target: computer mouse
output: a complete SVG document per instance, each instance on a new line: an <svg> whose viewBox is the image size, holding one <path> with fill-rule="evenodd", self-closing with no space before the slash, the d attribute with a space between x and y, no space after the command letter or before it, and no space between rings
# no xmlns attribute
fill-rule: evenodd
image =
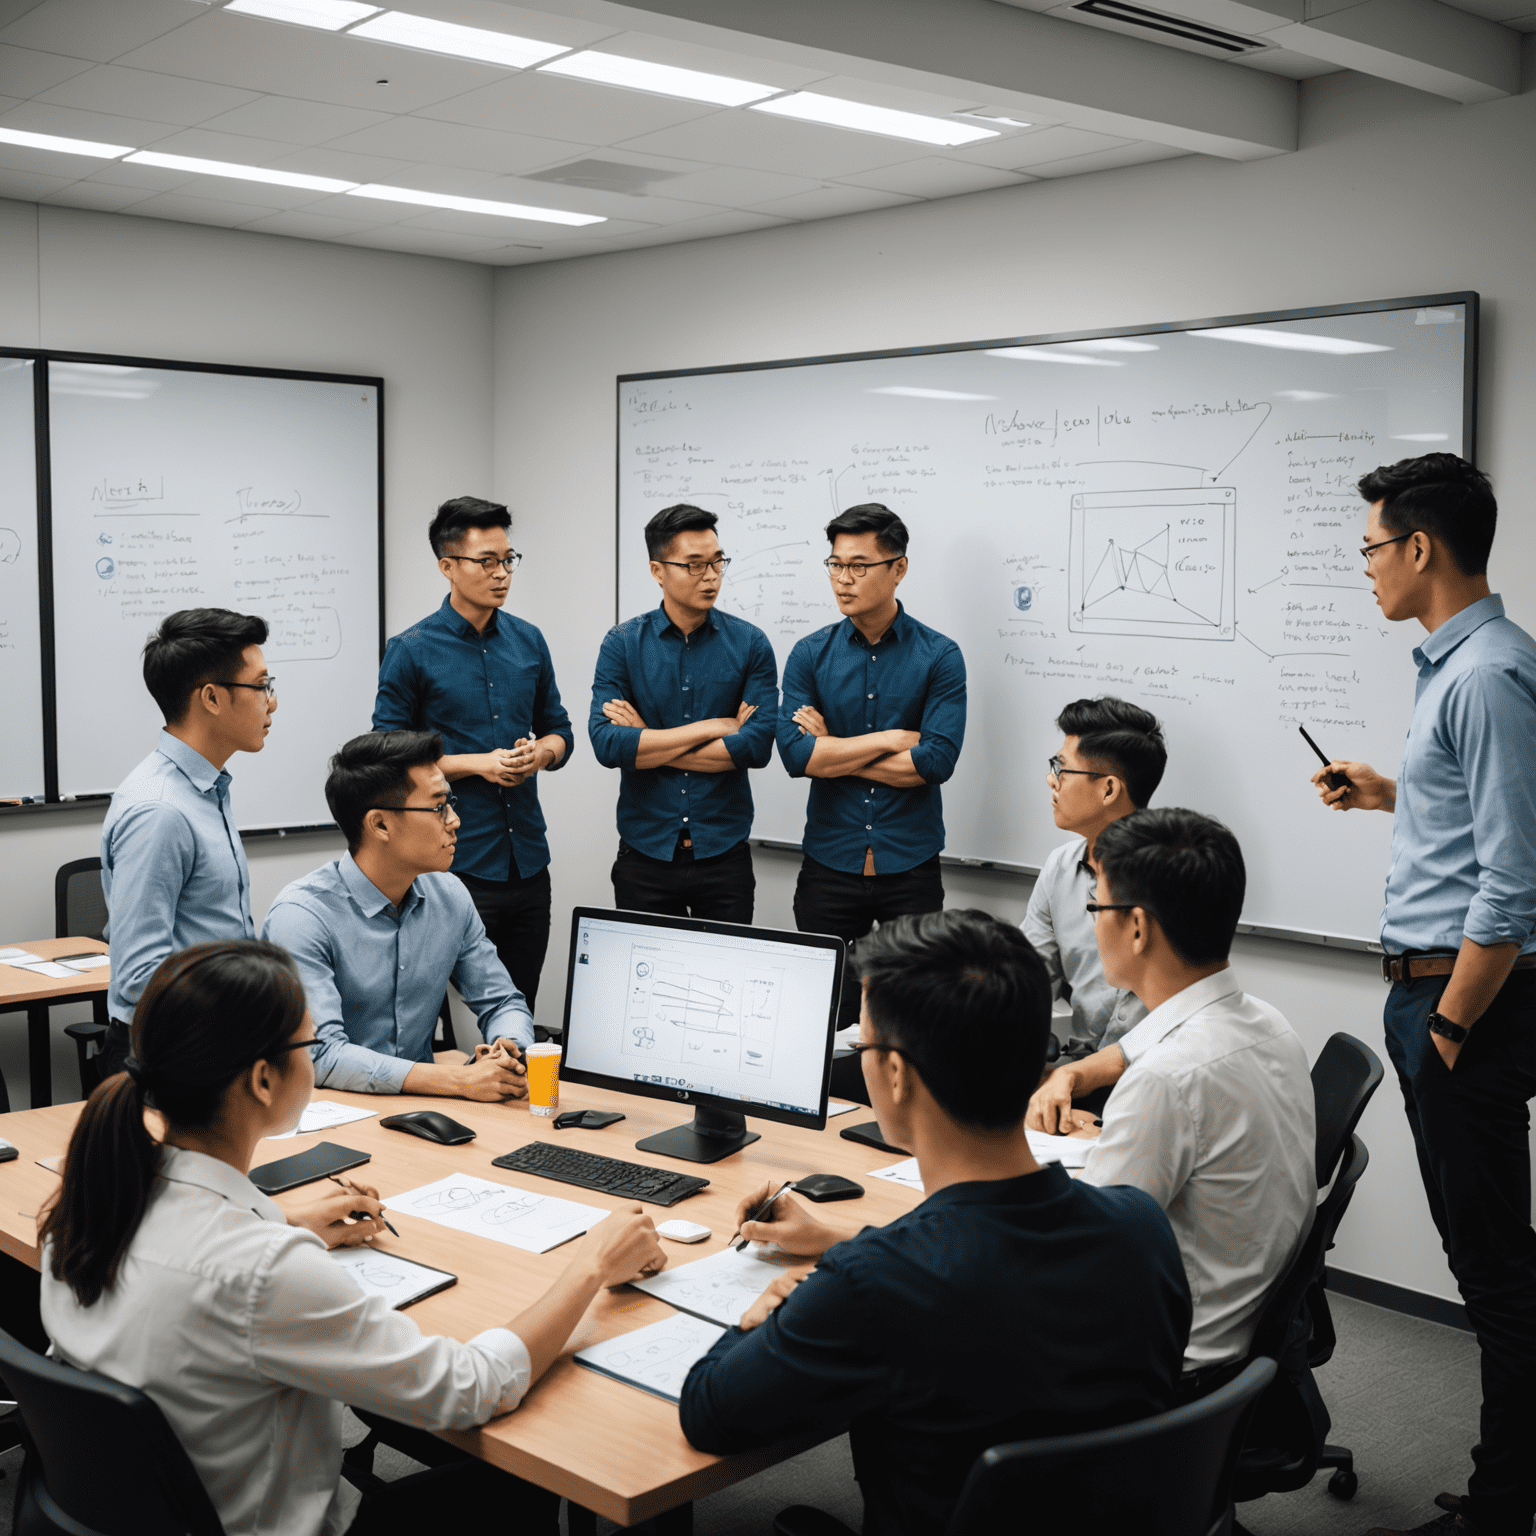
<svg viewBox="0 0 1536 1536"><path fill-rule="evenodd" d="M864 1188L855 1181L834 1174L814 1174L796 1180L792 1186L795 1191L816 1202L835 1201L862 1197Z"/></svg>
<svg viewBox="0 0 1536 1536"><path fill-rule="evenodd" d="M476 1132L436 1110L419 1110L382 1119L379 1124L385 1128L404 1131L435 1143L446 1145L459 1145L475 1139Z"/></svg>

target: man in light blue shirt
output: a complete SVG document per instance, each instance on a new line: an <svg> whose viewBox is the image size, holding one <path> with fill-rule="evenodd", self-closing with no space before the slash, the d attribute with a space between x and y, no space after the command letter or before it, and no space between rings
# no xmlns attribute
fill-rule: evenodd
<svg viewBox="0 0 1536 1536"><path fill-rule="evenodd" d="M1429 633L1412 654L1418 673L1414 712L1396 782L1361 762L1336 761L1313 777L1324 802L1337 810L1383 809L1395 816L1382 931L1384 973L1392 986L1385 1009L1386 1041L1401 1087L1430 1208L1482 1351L1483 1406L1467 1494L1436 1499L1446 1513L1414 1530L1476 1532L1480 1536L1527 1536L1536 1510L1536 1396L1536 1234L1532 1228L1528 1103L1536 1093L1536 641L1508 619L1485 574L1498 514L1488 478L1455 455L1438 453L1376 469L1359 482L1369 509L1363 553L1382 615L1391 620L1417 619Z"/></svg>
<svg viewBox="0 0 1536 1536"><path fill-rule="evenodd" d="M231 776L224 766L236 751L262 751L275 707L275 685L261 651L269 630L262 618L202 607L170 614L143 649L143 679L167 721L156 750L128 774L112 797L101 837L102 886L109 913L109 1032L100 1060L103 1076L118 1071L129 1050L129 1028L138 999L158 966L172 953L205 940L254 938L248 867L230 800Z"/></svg>
<svg viewBox="0 0 1536 1536"><path fill-rule="evenodd" d="M268 914L262 936L289 949L300 969L316 1033L324 1043L315 1056L316 1084L346 1091L435 1095L494 1101L526 1096L522 1049L535 1040L531 1013L489 940L470 893L449 871L460 826L440 763L444 746L437 732L389 731L354 737L333 757L325 794L333 815L348 840L350 853L283 888ZM477 1017L483 1041L464 1064L435 1064L432 1049L435 1022L450 980Z"/></svg>

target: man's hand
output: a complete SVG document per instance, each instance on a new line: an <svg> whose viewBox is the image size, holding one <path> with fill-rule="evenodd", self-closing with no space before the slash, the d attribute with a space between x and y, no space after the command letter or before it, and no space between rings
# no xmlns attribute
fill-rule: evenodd
<svg viewBox="0 0 1536 1536"><path fill-rule="evenodd" d="M606 719L619 726L644 730L649 728L633 705L622 699L613 699L603 705L602 711Z"/></svg>
<svg viewBox="0 0 1536 1536"><path fill-rule="evenodd" d="M538 772L548 768L556 761L557 754L552 749L535 738L521 736L515 743L511 751L512 767L518 776L516 782L521 783Z"/></svg>
<svg viewBox="0 0 1536 1536"><path fill-rule="evenodd" d="M1395 811L1396 782L1380 774L1366 763L1347 760L1333 761L1313 775L1311 779L1325 805L1332 809L1344 811L1354 809ZM1325 781L1325 774L1343 774L1350 781L1342 788L1330 790Z"/></svg>
<svg viewBox="0 0 1536 1536"><path fill-rule="evenodd" d="M510 1040L498 1039L493 1044L477 1044L473 1060L449 1069L455 1096L483 1102L497 1102L527 1098L526 1070L518 1047Z"/></svg>
<svg viewBox="0 0 1536 1536"><path fill-rule="evenodd" d="M351 1185L345 1188L330 1182L324 1186L326 1191L288 1212L288 1224L315 1232L330 1248L364 1245L385 1230L382 1218L384 1208L379 1201L377 1190L369 1186ZM354 1219L353 1212L367 1213L362 1217Z"/></svg>
<svg viewBox="0 0 1536 1536"><path fill-rule="evenodd" d="M1072 1117L1072 1101L1078 1090L1073 1069L1069 1064L1055 1069L1036 1090L1029 1100L1024 1121L1027 1128L1051 1134L1068 1134L1076 1127Z"/></svg>
<svg viewBox="0 0 1536 1536"><path fill-rule="evenodd" d="M1087 1111L1069 1109L1060 1117L1061 1135L1077 1139L1097 1140L1103 1131L1099 1117Z"/></svg>
<svg viewBox="0 0 1536 1536"><path fill-rule="evenodd" d="M496 749L488 753L475 755L470 760L476 764L472 771L491 782L509 787L515 787L523 782L527 774L518 767L518 754L512 749Z"/></svg>
<svg viewBox="0 0 1536 1536"><path fill-rule="evenodd" d="M602 1288L613 1288L660 1272L668 1263L651 1219L638 1204L622 1206L588 1231L577 1256L577 1262L591 1265Z"/></svg>
<svg viewBox="0 0 1536 1536"><path fill-rule="evenodd" d="M740 730L756 711L758 706L749 703L743 700L739 706L734 723L734 730Z"/></svg>
<svg viewBox="0 0 1536 1536"><path fill-rule="evenodd" d="M749 1331L761 1325L783 1302L804 1279L805 1274L786 1274L772 1280L742 1317L738 1325L744 1331Z"/></svg>
<svg viewBox="0 0 1536 1536"><path fill-rule="evenodd" d="M829 1248L850 1235L816 1218L806 1206L787 1191L779 1196L770 1207L764 1220L756 1221L749 1219L779 1188L779 1184L765 1184L738 1204L736 1214L737 1234L752 1241L777 1243L786 1253L801 1257L818 1258Z"/></svg>
<svg viewBox="0 0 1536 1536"><path fill-rule="evenodd" d="M823 717L813 706L802 706L793 713L792 719L799 728L802 734L817 737L824 737L830 734Z"/></svg>

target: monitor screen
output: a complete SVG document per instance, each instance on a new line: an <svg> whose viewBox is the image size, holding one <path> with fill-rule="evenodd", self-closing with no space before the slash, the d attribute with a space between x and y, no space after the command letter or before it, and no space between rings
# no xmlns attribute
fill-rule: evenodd
<svg viewBox="0 0 1536 1536"><path fill-rule="evenodd" d="M774 1119L824 1123L829 1065L844 947L837 938L612 910L577 908L573 925L561 1076L602 1086L691 1102L710 1101L740 1113Z"/></svg>

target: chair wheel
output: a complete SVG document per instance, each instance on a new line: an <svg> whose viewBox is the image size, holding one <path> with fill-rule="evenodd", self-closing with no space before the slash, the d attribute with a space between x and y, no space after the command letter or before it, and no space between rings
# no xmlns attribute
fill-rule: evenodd
<svg viewBox="0 0 1536 1536"><path fill-rule="evenodd" d="M1341 1500L1351 1500L1358 1490L1358 1477L1352 1469L1342 1468L1333 1473L1327 1485L1328 1493Z"/></svg>

